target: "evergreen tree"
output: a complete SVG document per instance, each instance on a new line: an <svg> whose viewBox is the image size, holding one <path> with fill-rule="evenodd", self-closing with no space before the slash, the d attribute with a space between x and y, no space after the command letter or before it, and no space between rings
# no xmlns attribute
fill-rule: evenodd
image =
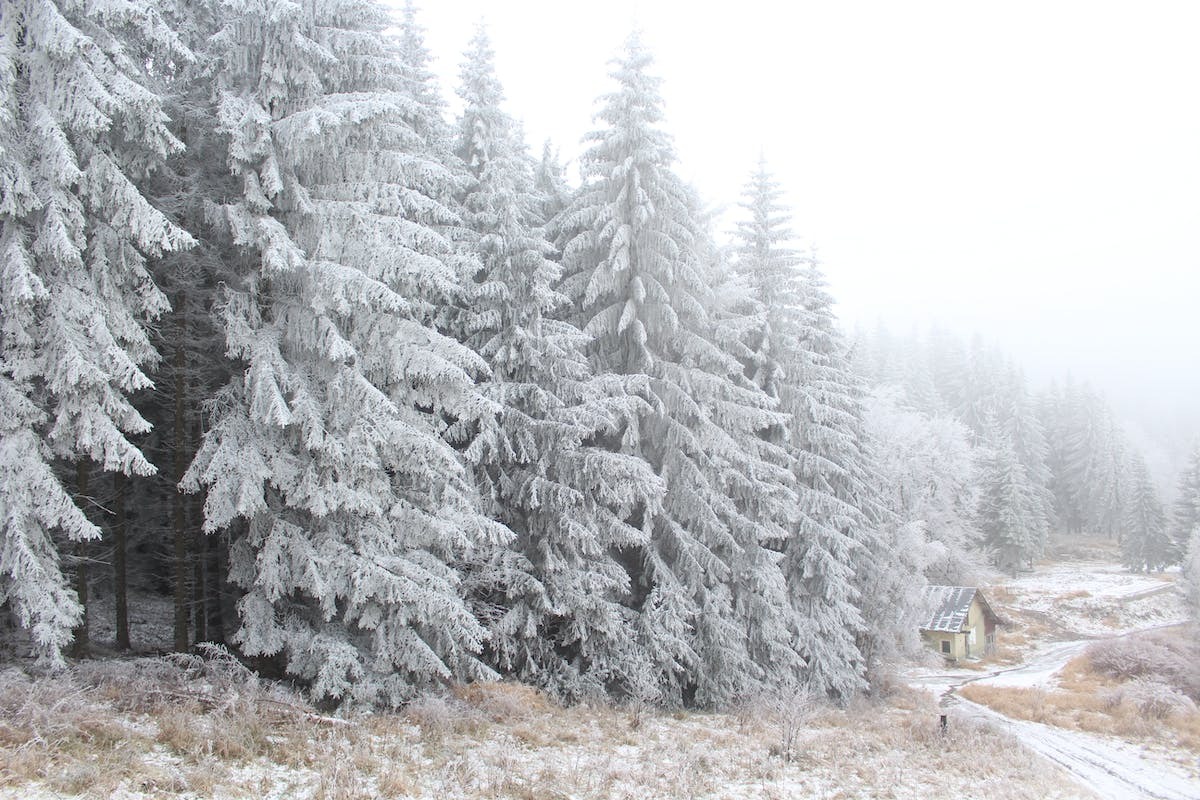
<svg viewBox="0 0 1200 800"><path fill-rule="evenodd" d="M852 374L817 267L788 246L791 235L787 214L780 204L781 191L761 162L745 192L749 220L739 223L736 270L766 311L760 324L751 330L746 372L767 395L777 399L788 417L775 436L785 444L798 498L798 514L782 547L784 573L797 623L796 647L805 661L804 682L815 692L846 696L864 687L864 663L857 639L865 630L854 582L854 559L864 556L872 522L863 511L878 512L863 467L860 391Z"/></svg>
<svg viewBox="0 0 1200 800"><path fill-rule="evenodd" d="M1200 445L1193 450L1185 467L1180 474L1177 486L1177 494L1172 509L1169 530L1172 542L1172 561L1183 559L1189 551L1189 544L1195 531L1200 527Z"/></svg>
<svg viewBox="0 0 1200 800"><path fill-rule="evenodd" d="M557 151L553 149L549 140L544 143L542 156L535 169L534 178L534 187L541 199L539 205L541 222L547 225L567 207L571 198L571 190L566 181L564 167L560 162Z"/></svg>
<svg viewBox="0 0 1200 800"><path fill-rule="evenodd" d="M1200 526L1194 529L1184 556L1181 574L1182 582L1189 608L1193 621L1200 622Z"/></svg>
<svg viewBox="0 0 1200 800"><path fill-rule="evenodd" d="M612 72L619 88L603 98L597 118L605 126L586 137L591 144L583 157L584 186L554 225L561 233L566 273L562 288L575 305L581 328L592 337L588 356L598 375L647 375L648 410L609 441L611 448L643 457L667 485L662 508L636 508L628 521L644 531L648 544L638 552L628 553L641 639L660 678L660 690L668 703L688 699L707 705L725 703L740 691L739 683L756 674L738 618L730 585L739 543L731 527L743 524L737 501L728 495L729 466L747 459L745 442L773 418L769 399L743 379L739 362L709 340L712 297L702 261L704 247L689 195L671 170L673 156L669 138L657 127L662 115L657 80L646 72L652 59L634 36Z"/></svg>
<svg viewBox="0 0 1200 800"><path fill-rule="evenodd" d="M55 459L76 462L82 491L91 461L114 473L150 475L155 469L129 437L147 432L149 425L130 402L130 395L151 385L144 370L159 359L147 327L169 307L146 267L147 260L191 245L191 238L149 202L138 184L181 145L168 129L151 72L158 64L188 59L187 52L164 24L155 3L102 5L46 0L7 2L0 14L0 247L3 258L0 342L0 506L3 518L0 542L0 597L31 632L37 654L56 664L74 626L86 637L86 573L81 562L76 598L67 587L55 534L77 543L100 536L98 530L75 505L51 467Z"/></svg>
<svg viewBox="0 0 1200 800"><path fill-rule="evenodd" d="M644 379L594 378L587 365L585 336L571 324L552 317L568 301L553 289L561 269L547 258L552 250L539 226L544 196L537 192L512 121L500 108L502 97L487 36L481 29L472 41L461 74L463 107L456 148L473 178L461 202L482 268L475 281L468 340L489 363L492 375L483 392L501 408L498 424L477 438L471 454L489 511L517 534L513 548L497 550L472 578L492 608L489 647L497 670L548 686L567 697L602 695L607 688L643 695L654 683L633 632L636 620L622 603L630 592L630 578L613 553L644 544L642 531L626 522L635 507L656 508L663 486L643 460L595 446L648 410L637 392Z"/></svg>
<svg viewBox="0 0 1200 800"><path fill-rule="evenodd" d="M878 496L877 470L863 426L863 387L851 369L822 276L815 258L810 258L803 274L802 291L805 326L799 331L795 359L790 368L797 395L783 399L783 409L793 411L790 440L796 454L801 500L802 525L786 549L785 573L806 623L801 652L808 663L808 682L812 688L845 698L863 685L860 677L875 666L866 659L882 649L872 636L876 629L863 626L864 614L888 613L866 592L874 583L870 570L854 575L859 559L886 559L900 554L889 553L880 538L883 527L894 523ZM877 562L871 567L887 571L893 565Z"/></svg>
<svg viewBox="0 0 1200 800"><path fill-rule="evenodd" d="M1039 557L1045 550L1055 512L1053 495L1050 489L1051 475L1047 462L1048 448L1043 427L1037 416L1031 399L1026 388L1024 376L1010 367L1009 378L1004 391L1008 396L1002 424L1013 447L1015 455L1021 463L1027 481L1030 506L1027 519L1030 551L1033 557Z"/></svg>
<svg viewBox="0 0 1200 800"><path fill-rule="evenodd" d="M981 491L979 511L979 524L997 567L1015 576L1020 569L1032 566L1033 559L1040 553L1038 531L1044 524L1035 490L1029 480L1027 472L1016 451L1011 433L993 425L993 433L981 467Z"/></svg>
<svg viewBox="0 0 1200 800"><path fill-rule="evenodd" d="M1122 557L1126 566L1133 571L1160 571L1172 560L1172 544L1167 532L1165 514L1144 461L1139 453L1132 458L1130 495L1121 542Z"/></svg>
<svg viewBox="0 0 1200 800"><path fill-rule="evenodd" d="M476 658L485 633L464 601L456 565L474 550L501 542L509 533L482 515L469 476L444 438L449 424L478 431L497 410L473 385L487 365L436 328L440 313L462 295L456 249L441 231L459 222L447 205L454 179L417 123L432 118L381 34L389 19L376 5L346 0L297 6L280 0L244 0L224 5L218 28L205 37L218 64L213 115L219 122L228 167L242 183L242 194L213 209L212 216L257 261L225 299L223 320L228 355L241 369L214 402L214 419L184 482L190 489L207 486L204 529L241 531L231 546L230 578L244 590L235 641L247 655L280 656L290 672L310 683L313 696L396 703L430 680L491 674Z"/></svg>

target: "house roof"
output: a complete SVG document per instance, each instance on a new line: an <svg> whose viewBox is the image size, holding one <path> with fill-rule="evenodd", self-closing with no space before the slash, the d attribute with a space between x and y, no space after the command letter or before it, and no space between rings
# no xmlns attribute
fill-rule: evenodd
<svg viewBox="0 0 1200 800"><path fill-rule="evenodd" d="M977 595L986 615L997 621L997 616L979 591L973 587L931 586L926 587L925 595L927 614L921 626L921 630L944 632L960 632L966 622L972 601Z"/></svg>

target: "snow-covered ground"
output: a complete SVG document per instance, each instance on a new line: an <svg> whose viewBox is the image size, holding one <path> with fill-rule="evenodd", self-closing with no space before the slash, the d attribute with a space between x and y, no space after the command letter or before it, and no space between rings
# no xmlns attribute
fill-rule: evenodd
<svg viewBox="0 0 1200 800"><path fill-rule="evenodd" d="M1045 618L1047 622L1079 637L1096 637L1181 623L1187 619L1182 597L1175 589L1174 582L1177 574L1173 572L1144 574L1130 573L1121 566L1104 562L1082 561L1040 566L1032 573L1005 582L999 594L1005 599L999 604L1016 612L1032 612Z"/></svg>
<svg viewBox="0 0 1200 800"><path fill-rule="evenodd" d="M1000 800L1093 799L1094 793L1067 780L1059 765L1038 761L1009 734L955 712L951 737L939 733L936 705L914 693L901 692L891 703L861 700L844 709L808 703L796 714L796 704L761 701L733 714L669 712L607 706L561 708L514 683L467 687L461 697L427 698L400 714L373 714L334 720L315 713L303 701L239 672L192 664L178 670L167 658L90 663L88 671L32 680L13 668L0 675L0 799L15 800L206 798L405 800L556 798L586 800L806 798L920 800L931 797L986 797Z"/></svg>
<svg viewBox="0 0 1200 800"><path fill-rule="evenodd" d="M1013 735L1027 747L1063 767L1085 786L1103 797L1115 800L1150 798L1157 800L1195 800L1200 797L1200 780L1195 772L1189 772L1132 744L1113 739L1026 721L1010 719L984 706L956 697L953 705L969 718L992 723Z"/></svg>

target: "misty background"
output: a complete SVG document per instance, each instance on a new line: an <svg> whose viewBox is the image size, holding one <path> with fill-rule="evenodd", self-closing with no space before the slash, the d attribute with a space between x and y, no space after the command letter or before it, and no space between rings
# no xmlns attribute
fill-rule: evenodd
<svg viewBox="0 0 1200 800"><path fill-rule="evenodd" d="M594 98L608 90L607 63L631 28L639 28L656 58L681 175L726 210L719 227L728 230L742 188L761 151L789 195L801 237L817 246L846 328L884 326L898 334L933 324L996 344L1026 369L1036 391L1068 373L1105 391L1168 494L1185 453L1200 432L1197 303L1200 299L1200 110L1196 90L1200 53L1194 42L1200 10L1194 3L1115 4L1018 2L995 6L942 2L740 3L735 7L688 3L615 0L599 14L552 0L457 0L421 7L421 18L447 96L454 105L460 56L480 20L488 26L510 109L521 117L534 151L550 138L574 175L581 136L593 127Z"/></svg>

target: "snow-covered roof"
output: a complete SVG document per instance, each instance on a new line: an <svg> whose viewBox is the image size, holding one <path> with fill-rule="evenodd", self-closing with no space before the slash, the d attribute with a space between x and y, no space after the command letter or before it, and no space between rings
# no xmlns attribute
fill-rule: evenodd
<svg viewBox="0 0 1200 800"><path fill-rule="evenodd" d="M926 587L925 593L926 607L929 615L921 626L921 630L944 632L960 632L967 621L970 606L978 591L975 587L931 586ZM979 597L986 614L996 618L990 607L980 593Z"/></svg>

